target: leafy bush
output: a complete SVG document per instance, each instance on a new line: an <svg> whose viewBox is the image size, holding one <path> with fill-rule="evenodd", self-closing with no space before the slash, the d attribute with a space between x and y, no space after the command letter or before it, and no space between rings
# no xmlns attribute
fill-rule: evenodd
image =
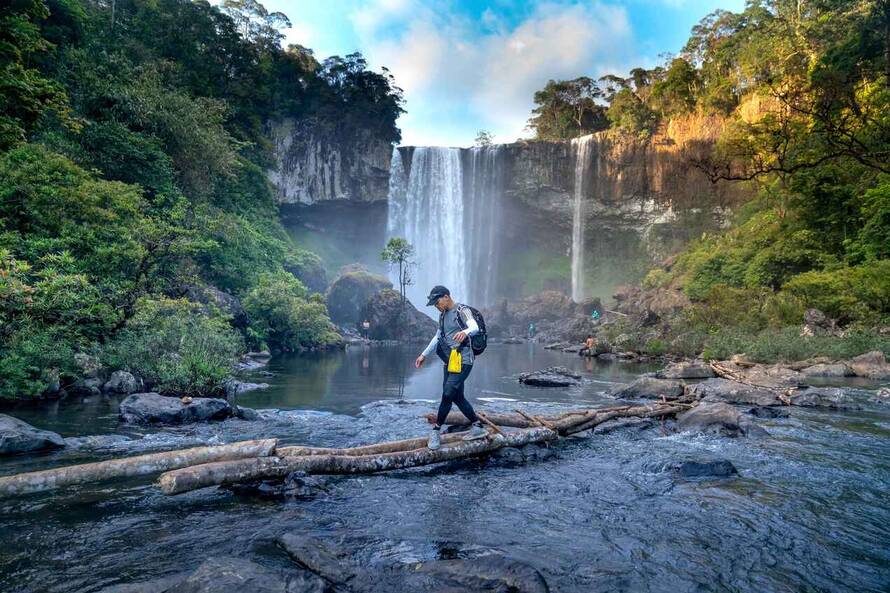
<svg viewBox="0 0 890 593"><path fill-rule="evenodd" d="M709 337L703 356L707 359L725 359L737 354L745 354L751 361L767 363L803 360L818 356L824 356L836 359L848 359L870 351L877 350L890 354L890 338L868 331L854 331L843 337L827 336L801 336L799 327L787 327L776 329L768 329L758 333L748 334L730 328L716 333Z"/></svg>
<svg viewBox="0 0 890 593"><path fill-rule="evenodd" d="M55 383L67 377L72 377L76 371L74 360L74 349L69 339L60 332L30 324L21 326L2 340L3 353L0 357L0 399L28 399L40 396Z"/></svg>
<svg viewBox="0 0 890 593"><path fill-rule="evenodd" d="M143 299L137 305L135 314L103 350L101 359L108 368L127 370L136 373L154 389L162 393L182 395L207 396L221 393L224 381L230 376L237 355L244 350L242 338L230 327L227 319L219 315L207 314L204 307L184 300L159 299L155 300Z"/></svg>
<svg viewBox="0 0 890 593"><path fill-rule="evenodd" d="M784 286L784 290L801 298L808 307L814 307L841 321L876 321L890 317L890 260L879 260L852 267L821 271L814 271L799 275L792 279Z"/></svg>
<svg viewBox="0 0 890 593"><path fill-rule="evenodd" d="M327 309L320 294L307 298L308 292L301 282L292 275L282 271L274 274L268 273L261 276L256 286L247 293L242 304L249 317L249 336L256 347L267 346L278 351L291 352L313 347L324 347L339 343L340 337L335 331L327 315Z"/></svg>

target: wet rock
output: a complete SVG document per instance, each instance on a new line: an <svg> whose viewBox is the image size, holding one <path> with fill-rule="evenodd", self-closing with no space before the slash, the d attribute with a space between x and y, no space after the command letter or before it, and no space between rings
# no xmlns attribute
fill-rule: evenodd
<svg viewBox="0 0 890 593"><path fill-rule="evenodd" d="M568 353L578 353L583 349L583 345L573 345L562 349L563 352Z"/></svg>
<svg viewBox="0 0 890 593"><path fill-rule="evenodd" d="M236 365L236 371L246 372L255 371L263 368L268 365L268 357L258 357L254 356L250 353L249 353L241 357L241 358Z"/></svg>
<svg viewBox="0 0 890 593"><path fill-rule="evenodd" d="M726 403L704 402L694 408L679 415L677 419L678 430L685 432L695 432L733 437L740 436L761 436L767 434L766 431L752 423L749 419L732 406Z"/></svg>
<svg viewBox="0 0 890 593"><path fill-rule="evenodd" d="M508 466L515 466L523 464L526 461L522 451L514 447L504 447L493 452L491 458L497 461L499 465Z"/></svg>
<svg viewBox="0 0 890 593"><path fill-rule="evenodd" d="M684 386L682 382L673 380L662 379L650 377L642 377L628 385L614 390L609 394L614 397L622 399L660 399L664 397L668 399L675 399L683 395L684 391Z"/></svg>
<svg viewBox="0 0 890 593"><path fill-rule="evenodd" d="M401 299L401 295L395 290L387 288L371 295L363 305L359 317L370 322L369 335L371 339L380 341L395 340L413 343L427 343L437 330L437 323L421 312L407 299L403 306Z"/></svg>
<svg viewBox="0 0 890 593"><path fill-rule="evenodd" d="M552 448L545 445L535 444L529 444L522 448L521 451L527 461L546 461L555 458L557 455L556 451Z"/></svg>
<svg viewBox="0 0 890 593"><path fill-rule="evenodd" d="M124 443L131 442L131 438L124 435L112 434L104 435L91 435L76 437L68 437L64 438L66 445L71 448L90 450L98 450L116 448Z"/></svg>
<svg viewBox="0 0 890 593"><path fill-rule="evenodd" d="M563 387L576 385L580 383L581 376L564 367L554 366L541 370L519 374L519 382L528 385L544 387Z"/></svg>
<svg viewBox="0 0 890 593"><path fill-rule="evenodd" d="M66 444L63 438L57 433L38 429L23 421L8 415L0 414L0 455L11 455L64 448Z"/></svg>
<svg viewBox="0 0 890 593"><path fill-rule="evenodd" d="M734 465L729 460L723 460L701 461L684 461L674 468L675 473L681 477L686 478L723 478L730 477L738 473Z"/></svg>
<svg viewBox="0 0 890 593"><path fill-rule="evenodd" d="M874 395L870 400L877 403L890 404L890 388L880 388Z"/></svg>
<svg viewBox="0 0 890 593"><path fill-rule="evenodd" d="M179 398L163 396L154 392L132 394L121 402L119 410L120 417L123 422L137 424L168 424L172 425L225 419L233 415L233 408L226 400L215 398L193 398L190 403L183 403Z"/></svg>
<svg viewBox="0 0 890 593"><path fill-rule="evenodd" d="M350 270L340 275L329 287L326 294L326 301L331 320L337 323L358 323L362 321L360 314L362 309L371 297L384 289L392 289L392 283L385 277L362 270Z"/></svg>
<svg viewBox="0 0 890 593"><path fill-rule="evenodd" d="M691 362L681 362L673 364L657 372L656 377L663 379L705 379L712 378L716 376L712 368L706 363L702 361L695 361Z"/></svg>
<svg viewBox="0 0 890 593"><path fill-rule="evenodd" d="M638 431L647 430L656 426L656 421L650 418L617 418L594 427L593 434L608 434L612 432L624 430L636 430Z"/></svg>
<svg viewBox="0 0 890 593"><path fill-rule="evenodd" d="M419 572L432 576L441 583L441 590L489 591L523 593L549 593L549 587L540 572L530 565L499 556L485 556L481 558L432 561L425 563L419 568Z"/></svg>
<svg viewBox="0 0 890 593"><path fill-rule="evenodd" d="M720 378L713 378L687 387L688 393L707 402L719 402L735 404L744 404L760 406L770 406L783 404L775 391L770 390Z"/></svg>
<svg viewBox="0 0 890 593"><path fill-rule="evenodd" d="M747 413L755 417L767 419L780 418L784 418L789 416L788 411L782 407L768 406L767 407L761 406L756 406L748 410Z"/></svg>
<svg viewBox="0 0 890 593"><path fill-rule="evenodd" d="M259 413L255 410L251 408L240 406L234 406L234 416L240 419L247 421L255 421L260 419Z"/></svg>
<svg viewBox="0 0 890 593"><path fill-rule="evenodd" d="M285 533L278 538L278 542L292 560L314 573L335 584L348 584L361 575L362 571L347 561L348 553L335 547L331 540L322 540L300 533Z"/></svg>
<svg viewBox="0 0 890 593"><path fill-rule="evenodd" d="M303 472L293 472L283 480L266 480L233 484L222 487L238 495L272 499L287 499L291 498L302 499L309 499L326 490L327 479L322 476L310 476Z"/></svg>
<svg viewBox="0 0 890 593"><path fill-rule="evenodd" d="M85 378L97 378L102 370L102 365L98 357L83 352L79 352L74 355L74 361L79 370L81 375Z"/></svg>
<svg viewBox="0 0 890 593"><path fill-rule="evenodd" d="M597 355L597 359L607 362L613 362L618 360L619 356L614 353L608 352Z"/></svg>
<svg viewBox="0 0 890 593"><path fill-rule="evenodd" d="M83 378L76 381L74 384L67 388L69 395L83 397L100 396L102 393L102 389L104 382L99 378Z"/></svg>
<svg viewBox="0 0 890 593"><path fill-rule="evenodd" d="M825 363L821 364L816 364L802 369L801 372L805 377L847 377L856 375L852 369L845 364L841 363Z"/></svg>
<svg viewBox="0 0 890 593"><path fill-rule="evenodd" d="M142 381L127 371L119 370L114 372L105 384L103 388L106 392L118 394L129 394L134 393L142 389Z"/></svg>
<svg viewBox="0 0 890 593"><path fill-rule="evenodd" d="M856 376L879 380L890 379L890 364L887 363L884 353L880 351L873 351L853 358L849 361L849 365Z"/></svg>
<svg viewBox="0 0 890 593"><path fill-rule="evenodd" d="M244 559L229 557L211 557L204 561L193 573L177 584L167 589L164 593L284 593L323 592L326 584L317 577L300 573L284 575L256 563Z"/></svg>
<svg viewBox="0 0 890 593"><path fill-rule="evenodd" d="M794 393L790 396L791 404L797 406L822 408L842 410L855 409L861 409L861 407L846 390L840 388L824 387L811 387Z"/></svg>
<svg viewBox="0 0 890 593"><path fill-rule="evenodd" d="M260 383L244 382L237 380L230 380L225 383L225 392L227 397L231 399L237 397L237 395L251 391L268 389L270 385L266 383Z"/></svg>

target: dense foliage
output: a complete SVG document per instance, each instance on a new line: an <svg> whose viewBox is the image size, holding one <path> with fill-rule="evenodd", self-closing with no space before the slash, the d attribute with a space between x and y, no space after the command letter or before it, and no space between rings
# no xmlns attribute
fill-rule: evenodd
<svg viewBox="0 0 890 593"><path fill-rule="evenodd" d="M311 299L299 282L287 273L317 275L318 258L295 247L279 224L275 199L265 173L272 162L266 128L271 119L286 116L340 137L370 129L378 136L397 143L401 93L388 73L373 73L359 54L316 61L310 50L296 45L281 49L283 14L269 12L255 0L227 0L219 7L187 0L21 0L0 6L0 397L33 397L71 381L78 375L75 353L95 353L111 367L134 369L162 390L206 394L216 391L244 341L219 313L181 301L189 286L209 285L249 302L252 317L244 337L253 344L292 350L335 342L324 305ZM262 299L281 299L273 316Z"/></svg>
<svg viewBox="0 0 890 593"><path fill-rule="evenodd" d="M860 328L873 332L890 323L890 86L890 3L885 0L751 0L741 14L719 10L700 21L680 54L655 69L634 68L627 77L605 76L587 93L604 105L613 132L647 138L672 118L694 115L717 115L727 122L711 156L691 163L715 182L745 182L753 185L757 198L738 213L735 225L725 233L696 241L670 265L651 272L644 285L651 289L681 289L694 303L667 341L677 338L681 328L689 330L688 348L679 340L677 350L770 350L763 343L780 343L802 323L805 309L818 308L850 333ZM540 106L529 123L541 138L570 138L588 131L580 126L556 126L540 117L544 107L567 123L577 106L567 97L552 105L535 97ZM553 96L546 91L567 83L549 83L540 97Z"/></svg>

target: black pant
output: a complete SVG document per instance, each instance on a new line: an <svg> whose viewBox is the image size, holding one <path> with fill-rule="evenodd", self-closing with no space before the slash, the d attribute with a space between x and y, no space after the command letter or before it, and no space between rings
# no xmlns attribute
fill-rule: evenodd
<svg viewBox="0 0 890 593"><path fill-rule="evenodd" d="M463 365L460 373L449 373L446 365L443 367L444 373L442 398L439 407L437 417L437 425L441 426L444 424L453 404L456 404L462 413L472 422L477 422L478 418L472 406L464 396L464 385L467 378L472 370L473 365Z"/></svg>

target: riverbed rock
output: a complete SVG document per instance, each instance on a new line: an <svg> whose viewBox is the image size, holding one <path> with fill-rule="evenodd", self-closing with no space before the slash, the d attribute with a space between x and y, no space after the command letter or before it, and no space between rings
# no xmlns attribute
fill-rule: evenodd
<svg viewBox="0 0 890 593"><path fill-rule="evenodd" d="M706 363L702 361L685 361L683 362L675 363L657 372L656 377L663 379L705 379L712 378L716 376L712 368Z"/></svg>
<svg viewBox="0 0 890 593"><path fill-rule="evenodd" d="M76 381L66 389L70 395L82 397L100 396L102 393L102 388L105 382L101 379L96 377L91 378L85 377Z"/></svg>
<svg viewBox="0 0 890 593"><path fill-rule="evenodd" d="M753 417L767 419L784 418L790 415L785 407L771 406L755 406L746 411L747 413Z"/></svg>
<svg viewBox="0 0 890 593"><path fill-rule="evenodd" d="M801 372L805 377L845 377L854 376L855 374L851 368L845 364L841 363L820 363L802 369Z"/></svg>
<svg viewBox="0 0 890 593"><path fill-rule="evenodd" d="M232 416L234 411L231 405L225 400L216 398L194 398L188 403L183 403L179 398L164 396L154 392L132 394L120 403L119 412L121 420L126 423L139 424L168 424L173 425L224 419Z"/></svg>
<svg viewBox="0 0 890 593"><path fill-rule="evenodd" d="M849 365L856 376L879 380L890 379L890 364L887 363L884 353L880 351L872 351L859 356L855 357L849 361Z"/></svg>
<svg viewBox="0 0 890 593"><path fill-rule="evenodd" d="M348 561L348 553L335 547L329 539L322 540L302 533L290 532L278 537L277 542L285 551L291 559L315 574L322 577L336 585L344 585L360 576L365 572Z"/></svg>
<svg viewBox="0 0 890 593"><path fill-rule="evenodd" d="M549 587L540 572L530 565L500 556L492 555L469 559L439 560L423 563L417 570L421 573L432 576L437 582L441 583L441 591L488 591L526 593L549 593Z"/></svg>
<svg viewBox="0 0 890 593"><path fill-rule="evenodd" d="M684 391L684 386L682 382L673 380L662 379L651 377L640 377L632 383L623 387L613 390L609 395L621 399L660 399L664 397L668 399L675 399L683 395Z"/></svg>
<svg viewBox="0 0 890 593"><path fill-rule="evenodd" d="M351 270L342 274L331 284L326 294L326 301L331 320L337 323L359 323L363 320L361 316L362 309L371 297L384 289L392 288L392 283L385 277L362 270Z"/></svg>
<svg viewBox="0 0 890 593"><path fill-rule="evenodd" d="M313 592L322 593L327 585L319 577L300 571L289 571L286 575L248 560L232 557L212 557L205 560L195 571L180 582L166 590L165 593L305 593Z"/></svg>
<svg viewBox="0 0 890 593"><path fill-rule="evenodd" d="M270 385L267 383L262 383L244 382L233 379L225 382L224 387L227 398L231 399L237 397L237 395L252 391L269 389Z"/></svg>
<svg viewBox="0 0 890 593"><path fill-rule="evenodd" d="M796 406L822 408L840 410L861 409L861 405L844 389L829 387L812 387L792 393L790 397L791 404Z"/></svg>
<svg viewBox="0 0 890 593"><path fill-rule="evenodd" d="M66 445L64 439L57 433L38 429L19 419L0 413L0 455L11 455L64 448Z"/></svg>
<svg viewBox="0 0 890 593"><path fill-rule="evenodd" d="M403 306L399 292L388 287L376 293L369 297L361 309L360 318L370 322L369 337L374 340L383 341L388 341L392 340L409 343L428 343L437 330L437 322L419 311L407 298Z"/></svg>
<svg viewBox="0 0 890 593"><path fill-rule="evenodd" d="M728 460L722 459L721 460L699 461L685 461L676 466L674 470L677 475L684 478L726 478L736 475L738 472L734 465Z"/></svg>
<svg viewBox="0 0 890 593"><path fill-rule="evenodd" d="M547 321L558 321L576 316L576 304L566 295L557 291L547 290L510 303L509 308L512 322L526 328L530 323L540 324Z"/></svg>
<svg viewBox="0 0 890 593"><path fill-rule="evenodd" d="M103 385L103 391L116 394L129 394L134 393L143 388L142 380L138 378L131 373L123 370L119 370L112 373L108 381Z"/></svg>
<svg viewBox="0 0 890 593"><path fill-rule="evenodd" d="M721 402L731 404L743 404L761 406L783 405L777 393L771 390L720 378L713 378L688 386L687 390L690 395L707 402Z"/></svg>
<svg viewBox="0 0 890 593"><path fill-rule="evenodd" d="M519 382L528 385L543 387L563 387L576 385L580 383L581 375L573 372L564 367L554 366L545 369L531 372L522 373L519 377Z"/></svg>
<svg viewBox="0 0 890 593"><path fill-rule="evenodd" d="M679 430L685 432L695 432L733 437L742 436L762 436L767 434L765 430L755 424L738 410L729 404L717 402L703 402L694 408L681 414L677 418L677 425Z"/></svg>

